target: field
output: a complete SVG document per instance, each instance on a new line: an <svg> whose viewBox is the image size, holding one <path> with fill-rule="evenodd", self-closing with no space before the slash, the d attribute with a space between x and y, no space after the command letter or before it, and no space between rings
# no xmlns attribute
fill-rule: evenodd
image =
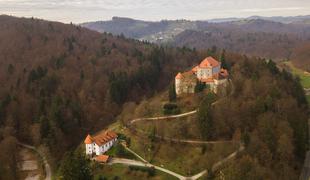
<svg viewBox="0 0 310 180"><path fill-rule="evenodd" d="M304 88L310 88L310 73L297 68L289 61L287 61L283 63L291 70L291 73L299 77L301 83Z"/></svg>
<svg viewBox="0 0 310 180"><path fill-rule="evenodd" d="M128 180L146 179L153 180L172 180L176 179L176 178L165 173L160 172L155 170L155 174L154 175L150 175L147 173L142 171L136 170L131 170L128 166L117 164L113 165L97 165L95 172L94 171L95 176L94 180L99 180L101 177L103 180L103 177L108 180L120 179L121 180L125 179Z"/></svg>
<svg viewBox="0 0 310 180"><path fill-rule="evenodd" d="M145 136L145 137L138 136L126 130L125 134L131 138L130 148L148 161L155 165L163 167L183 175L189 176L200 172L212 166L216 162L222 159L238 149L239 145L232 143L222 143L214 145L194 145L182 143L165 142L158 140L151 140L150 137Z"/></svg>
<svg viewBox="0 0 310 180"><path fill-rule="evenodd" d="M171 120L145 121L135 123L132 125L136 131L132 131L125 126L132 119L143 117L148 117L165 116L162 110L163 104L167 102L168 97L168 92L163 92L150 99L151 100L141 102L140 104L130 103L125 104L123 112L117 117L117 121L108 128L124 135L128 141L128 147L147 161L154 165L159 166L185 176L191 176L211 167L216 163L235 151L239 148L239 143L226 142L214 144L203 145L199 144L177 143L168 141L164 141L159 138L155 138L155 135L170 138L192 140L201 140L198 124L196 121L196 115L189 116ZM202 94L196 94L178 98L176 103L182 113L194 110L198 107ZM111 176L118 174L126 174L126 178L130 179L131 176L138 173L140 177L155 179L157 177L149 177L143 172L131 172L123 165L117 166L112 166L102 167L101 171L108 168ZM107 154L117 157L115 148L112 148Z"/></svg>
<svg viewBox="0 0 310 180"><path fill-rule="evenodd" d="M125 123L132 119L144 117L148 117L165 116L163 109L164 104L168 103L168 93L169 92L165 91L161 93L159 93L152 98L148 99L149 100L144 100L139 104L133 103L135 102L130 102L123 105L124 109L121 114L117 117L117 120ZM201 101L202 93L197 93L199 94L192 94L184 97L178 98L176 103L180 111L179 113L182 113L191 111L196 109Z"/></svg>
<svg viewBox="0 0 310 180"><path fill-rule="evenodd" d="M291 63L293 62L287 61L282 63L284 64L284 66L289 68L290 72L294 75L299 77L300 78L300 82L302 86L306 89L309 89L310 87L310 73L297 68ZM310 102L310 96L309 94L308 96L306 91L306 97L309 104Z"/></svg>

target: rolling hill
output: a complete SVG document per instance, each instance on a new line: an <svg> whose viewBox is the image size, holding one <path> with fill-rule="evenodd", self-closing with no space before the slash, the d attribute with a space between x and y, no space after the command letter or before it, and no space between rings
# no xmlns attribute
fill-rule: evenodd
<svg viewBox="0 0 310 180"><path fill-rule="evenodd" d="M214 46L223 49L249 55L275 59L289 59L295 47L304 42L310 41L310 26L306 22L309 18L307 15L300 17L275 17L271 18L257 17L253 17L242 19L238 19L234 21L232 19L215 23L212 21L198 21L176 20L174 21L164 20L157 22L150 22L142 21L126 18L115 17L110 21L91 22L82 24L82 26L101 32L109 32L116 35L122 34L126 37L162 44L167 44L179 47L187 46L191 48L202 49L210 48Z"/></svg>
<svg viewBox="0 0 310 180"><path fill-rule="evenodd" d="M186 49L163 48L153 45L106 34L101 34L75 25L52 22L36 19L18 18L2 15L0 19L0 147L5 151L5 147L9 148L9 145L2 146L1 141L11 136L17 137L20 141L35 145L44 145L49 148L56 166L63 155L67 150L77 146L86 134L102 128L111 123L121 110L123 101L139 101L166 87L175 73L181 69L191 65L193 60L202 58L199 52Z"/></svg>
<svg viewBox="0 0 310 180"><path fill-rule="evenodd" d="M216 49L209 50L197 50L186 48L161 47L156 45L106 33L100 33L72 24L65 24L37 19L18 18L2 15L0 19L0 170L0 179L17 179L16 170L17 140L46 149L52 167L55 173L61 167L70 167L61 172L84 172L71 166L60 166L83 158L73 158L68 152L77 149L87 133L92 133L105 128L115 120L117 116L126 110L124 103L129 102L145 111L141 99L146 101L151 97L156 97L160 92L165 91L177 72L190 68L206 56L224 57L231 68L231 75L234 85L234 90L229 97L223 97L224 101L213 109L206 110L211 114L200 113L196 122L199 130L200 136L207 140L216 140L220 138L229 139L239 132L239 139L245 143L246 150L245 154L237 159L236 163L223 170L238 180L243 174L248 172L247 167L251 167L251 172L259 175L260 179L272 179L281 175L281 179L297 177L307 148L307 110L308 106L302 89L298 81L285 71L281 72L272 61L267 62L260 58L250 58L242 55ZM159 151L165 156L177 151L177 147L172 151ZM66 153L69 161L61 161ZM207 108L202 103L200 112ZM203 148L195 147L197 153ZM175 148L170 144L164 147ZM186 27L188 21L182 21ZM128 110L131 116L133 111ZM282 175L284 171L289 174Z"/></svg>

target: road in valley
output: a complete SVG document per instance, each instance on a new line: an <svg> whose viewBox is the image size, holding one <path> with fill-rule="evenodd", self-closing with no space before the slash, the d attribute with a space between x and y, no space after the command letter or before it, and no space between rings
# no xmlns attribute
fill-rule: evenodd
<svg viewBox="0 0 310 180"><path fill-rule="evenodd" d="M42 161L44 164L45 176L45 180L51 180L52 178L51 179L52 174L51 169L49 163L48 163L46 158L45 155L36 148L33 146L19 142L18 143L19 145L23 147L31 150L37 153L42 160Z"/></svg>

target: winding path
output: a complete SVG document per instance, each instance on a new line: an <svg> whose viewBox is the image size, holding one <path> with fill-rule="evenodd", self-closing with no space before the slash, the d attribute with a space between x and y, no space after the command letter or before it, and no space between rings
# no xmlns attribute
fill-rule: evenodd
<svg viewBox="0 0 310 180"><path fill-rule="evenodd" d="M197 113L198 111L197 109L192 111L176 115L164 116L157 117L141 118L137 118L130 121L129 120L128 126L130 130L134 129L137 132L141 134L148 135L147 133L141 130L136 129L138 128L132 128L134 127L130 125L134 125L132 124L143 121L149 121L168 120L175 119L179 118L193 115ZM204 141L188 139L185 139L171 138L158 135L155 135L156 138L167 141L179 143L199 144L215 144L228 143L232 143L235 142L230 140L224 141L225 140L219 141ZM212 107L213 106L218 103L219 103L219 101L215 101L217 102L212 103Z"/></svg>
<svg viewBox="0 0 310 180"><path fill-rule="evenodd" d="M165 116L159 117L144 118L140 118L134 119L129 122L131 124L133 124L137 122L143 121L147 121L162 120L176 119L177 118L189 116L197 113L197 110L193 110L195 111L192 111L176 115Z"/></svg>
<svg viewBox="0 0 310 180"><path fill-rule="evenodd" d="M132 150L125 145L125 144L122 143L120 144L124 146L124 148L133 154L141 160L142 161L130 160L132 159L116 158L112 158L109 164L122 164L129 165L146 167L153 168L171 175L181 180L194 180L198 179L204 175L208 173L208 171L207 169L202 171L199 173L190 177L186 177L174 172L169 170L152 164L147 161ZM240 152L244 150L244 146L241 144L240 143L240 148L236 151L231 154L225 158L219 161L212 166L212 171L217 171L220 167L221 166L228 161L231 160L236 157L236 155Z"/></svg>
<svg viewBox="0 0 310 180"><path fill-rule="evenodd" d="M163 167L156 166L147 162L144 163L144 162L128 159L118 158L112 158L109 163L110 164L123 164L128 165L139 166L153 168L166 173L183 180L187 179L186 177L176 173L167 169L161 168Z"/></svg>
<svg viewBox="0 0 310 180"><path fill-rule="evenodd" d="M109 164L122 164L139 166L148 167L152 167L156 169L169 174L181 180L195 180L199 178L208 173L208 170L206 169L197 174L190 177L186 177L174 172L169 170L152 164L147 161L135 152L126 146L126 144L121 143L125 148L128 151L134 155L139 159L142 161L131 160L131 159L114 158L113 157ZM189 116L197 113L198 111L199 110L195 110L193 111L192 111L176 115L166 116L157 117L143 118L137 118L130 121L129 121L128 125L129 129L131 129L133 124L138 122L145 121L153 121L164 120L177 119L177 118ZM236 142L234 141L204 141L194 140L182 139L170 138L157 135L154 137L169 141L182 143L199 144L210 144L229 143ZM223 164L232 159L235 158L238 153L244 150L244 146L241 142L240 145L239 149L223 159L213 165L211 170L214 171L218 170ZM133 128L135 131L141 133L146 134L146 132ZM218 103L220 101L215 101L217 102L212 103L212 106Z"/></svg>
<svg viewBox="0 0 310 180"><path fill-rule="evenodd" d="M18 143L17 144L25 148L32 150L38 154L42 160L44 164L45 176L45 180L49 180L53 179L50 177L52 176L51 169L49 163L48 163L46 158L45 155L33 146L22 143L18 141Z"/></svg>

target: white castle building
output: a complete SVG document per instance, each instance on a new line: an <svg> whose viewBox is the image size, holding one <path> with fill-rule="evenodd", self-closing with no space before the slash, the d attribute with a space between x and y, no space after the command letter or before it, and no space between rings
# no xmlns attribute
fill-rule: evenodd
<svg viewBox="0 0 310 180"><path fill-rule="evenodd" d="M198 81L199 81L206 84L210 86L210 89L216 93L220 85L225 85L227 84L228 72L226 69L221 68L221 63L213 58L214 57L207 57L207 58L203 60L200 64L196 66L189 71L182 73L178 73L175 78L175 84L176 94L178 95L186 93L194 93L195 91L195 87Z"/></svg>
<svg viewBox="0 0 310 180"><path fill-rule="evenodd" d="M106 131L106 132L99 134L93 137L91 135L87 135L86 139L84 141L86 148L86 154L89 155L95 154L98 155L96 156L101 155L107 151L114 145L117 140L117 136L118 137L116 133L112 131Z"/></svg>

